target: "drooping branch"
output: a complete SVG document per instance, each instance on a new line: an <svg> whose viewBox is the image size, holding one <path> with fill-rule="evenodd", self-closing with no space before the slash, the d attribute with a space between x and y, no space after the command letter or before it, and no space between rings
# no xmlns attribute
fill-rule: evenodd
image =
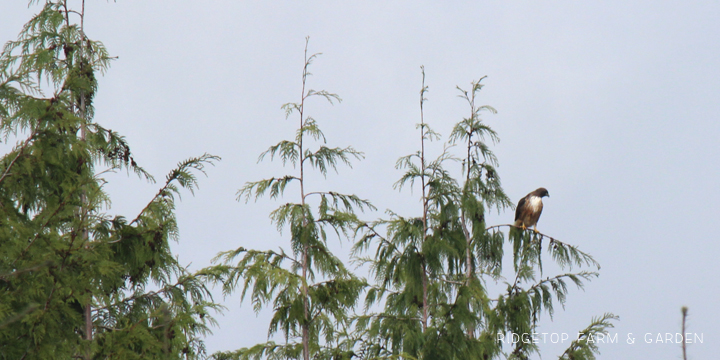
<svg viewBox="0 0 720 360"><path fill-rule="evenodd" d="M500 224L487 227L486 230L497 229L504 227L513 228L525 231L530 231L539 236L540 244L544 238L549 238L549 245L548 250L553 252L553 256L562 263L566 263L572 266L573 262L577 265L581 265L583 263L597 267L599 269L600 265L591 255L579 250L576 246L566 243L546 234L533 230L524 229L520 226L516 226L513 224ZM570 249L568 255L567 249Z"/></svg>
<svg viewBox="0 0 720 360"><path fill-rule="evenodd" d="M177 168L170 172L167 176L165 185L161 188L147 205L138 213L137 217L130 222L130 224L138 222L143 215L152 205L158 198L168 196L172 191L177 193L177 189L173 187L172 183L176 181L180 183L181 186L187 189L192 193L197 185L197 181L194 175L187 170L191 169L195 169L205 174L204 168L205 164L209 164L214 165L214 161L220 160L220 157L206 153L199 157L195 158L191 158L180 163Z"/></svg>
<svg viewBox="0 0 720 360"><path fill-rule="evenodd" d="M18 150L18 153L8 165L0 178L0 184L10 173L10 171L13 166L16 162L22 155L27 147L34 138L36 136L36 132L33 132L23 143Z"/></svg>

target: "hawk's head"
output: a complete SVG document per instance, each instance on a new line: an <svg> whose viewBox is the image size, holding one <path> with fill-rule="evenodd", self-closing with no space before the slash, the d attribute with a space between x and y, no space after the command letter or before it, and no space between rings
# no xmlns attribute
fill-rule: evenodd
<svg viewBox="0 0 720 360"><path fill-rule="evenodd" d="M541 187L532 192L532 195L540 197L549 197L549 193L548 190L542 187Z"/></svg>

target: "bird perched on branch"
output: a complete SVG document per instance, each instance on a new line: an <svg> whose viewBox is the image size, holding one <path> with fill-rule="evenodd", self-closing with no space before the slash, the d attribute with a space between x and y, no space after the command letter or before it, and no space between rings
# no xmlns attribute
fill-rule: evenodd
<svg viewBox="0 0 720 360"><path fill-rule="evenodd" d="M537 234L537 228L536 230L537 223L541 215L543 208L542 197L550 197L547 189L540 187L519 200L516 210L514 226L520 227L524 230L532 226L534 230Z"/></svg>

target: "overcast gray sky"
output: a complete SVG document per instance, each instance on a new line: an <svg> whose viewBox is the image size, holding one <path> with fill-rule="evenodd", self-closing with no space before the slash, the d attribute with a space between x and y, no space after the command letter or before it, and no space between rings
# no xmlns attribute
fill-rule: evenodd
<svg viewBox="0 0 720 360"><path fill-rule="evenodd" d="M643 335L680 331L680 306L690 307L689 331L704 335L704 343L689 345L690 358L709 359L720 353L720 301L718 224L720 196L720 120L720 3L716 1L255 1L121 1L87 1L85 28L89 37L102 41L118 59L100 81L95 120L127 137L139 163L160 179L181 160L207 152L224 157L222 162L210 169L195 197L184 196L178 210L182 241L173 246L181 261L197 268L208 265L216 253L241 246L260 249L287 246L266 215L279 203L265 199L249 204L235 202L235 192L246 182L285 173L278 163L256 164L257 155L273 143L293 135L295 121L286 121L279 105L299 99L305 35L310 37L310 51L325 53L313 64L310 87L338 93L345 101L333 107L318 100L307 105L333 146L352 145L365 153L366 159L316 185L368 197L380 210L390 209L408 216L419 214L417 193L394 191L391 186L401 174L393 168L396 158L417 150L415 123L419 121L420 64L426 66L428 90L425 119L444 136L468 110L455 89L487 74L480 102L495 107L499 114L483 116L502 138L495 148L505 189L514 202L541 185L550 191L538 229L593 254L602 265L600 277L581 290L571 290L564 312L558 308L554 320L542 317L540 332L574 332L586 327L592 317L609 311L621 316L616 328L621 343L601 345L602 359L677 359L682 355L678 344L645 344ZM228 310L207 342L210 351L234 349L266 340L268 313L255 314L234 296L225 300ZM158 187L118 173L109 179L115 214L135 215L153 195ZM0 42L15 39L23 24L39 9L22 0L0 2ZM556 358L567 345L541 344L543 359ZM507 212L493 218L494 223L510 223L514 214ZM629 332L638 339L632 346L624 342ZM367 214L368 220L383 216L380 212ZM351 246L345 244L337 250L345 254Z"/></svg>

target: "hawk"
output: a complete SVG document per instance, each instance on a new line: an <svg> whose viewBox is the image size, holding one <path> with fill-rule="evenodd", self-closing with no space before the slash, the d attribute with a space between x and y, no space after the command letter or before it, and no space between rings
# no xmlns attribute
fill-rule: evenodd
<svg viewBox="0 0 720 360"><path fill-rule="evenodd" d="M542 198L550 195L549 194L546 188L540 187L519 200L516 210L514 227L520 227L524 230L531 226L534 227L534 231L537 233L536 225L541 215L543 208Z"/></svg>

